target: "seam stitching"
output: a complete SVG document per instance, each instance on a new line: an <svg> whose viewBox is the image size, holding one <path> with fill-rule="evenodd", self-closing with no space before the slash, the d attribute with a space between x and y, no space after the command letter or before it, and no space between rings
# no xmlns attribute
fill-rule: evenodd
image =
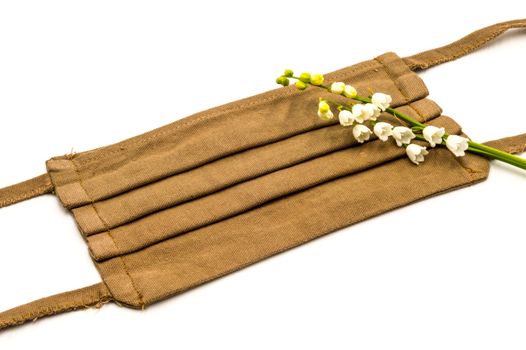
<svg viewBox="0 0 526 350"><path fill-rule="evenodd" d="M186 291L199 286L210 281L216 280L232 273L238 271L279 254L300 246L304 244L324 237L341 229L338 229L331 228L320 235L311 236L299 240L280 248L273 249L263 255L234 267L228 269L210 277L200 279L186 286L175 289L169 293L153 301L155 302L172 296L180 294ZM448 189L430 194L418 199L418 201L427 199L432 196L463 187L468 185L464 184L465 185L455 186ZM390 209L384 212L391 212L396 209L407 206L415 202L413 202L402 204ZM369 218L358 221L352 224L354 225L369 219ZM370 217L376 217L380 214L375 214ZM403 156L396 159L401 160Z"/></svg>
<svg viewBox="0 0 526 350"><path fill-rule="evenodd" d="M80 303L72 303L57 307L45 307L35 312L31 312L12 318L8 321L0 323L0 329L19 324L26 322L24 321L35 320L41 317L48 316L67 311L71 311L90 307L104 304L112 300L112 297L108 295L101 295L98 300L92 302L79 304Z"/></svg>
<svg viewBox="0 0 526 350"><path fill-rule="evenodd" d="M89 302L83 300L63 305L42 307L37 311L24 313L20 315L11 317L9 320L0 322L0 330L12 326L23 323L30 320L34 321L38 318L48 316L67 311L71 311L91 307L100 307L104 304L112 300L112 296L107 289L104 291L98 291L97 294L96 301L89 298Z"/></svg>
<svg viewBox="0 0 526 350"><path fill-rule="evenodd" d="M50 186L46 185L44 185L26 192L24 192L24 193L14 197L10 197L7 199L0 201L0 207L7 206L5 205L13 204L19 201L31 198L35 195L49 193L48 191L51 191Z"/></svg>
<svg viewBox="0 0 526 350"><path fill-rule="evenodd" d="M125 225L161 211L196 200L215 193L262 177L297 165L329 155L333 153L355 148L361 145L357 143L351 143L336 147L338 148L325 150L296 159L286 164L277 166L269 170L246 177L218 187L211 190L201 192L197 195L189 195L182 200L171 203L152 211L137 216L129 220L112 224L110 228L113 229ZM85 234L86 237L90 237L105 233L107 230L102 230L98 231L93 231L88 234ZM113 199L119 196L120 194L115 196L103 199L101 202ZM340 127L339 124L332 124L327 127ZM378 139L374 139L368 142L382 142ZM73 208L74 209L82 208L86 204ZM152 182L145 185L144 187L152 184L156 184ZM172 175L177 177L178 174ZM143 187L138 187L133 190Z"/></svg>
<svg viewBox="0 0 526 350"><path fill-rule="evenodd" d="M77 165L73 159L70 160L74 166L74 169L77 175L79 180L79 184L82 189L86 194L98 218L105 227L107 235L109 236L116 249L119 250L119 248L106 222L102 218L99 213L94 202L84 186L80 171L79 170ZM125 273L128 277L132 286L132 287L137 295L141 308L143 308L145 305L142 295L138 289L136 284L132 277L130 272L126 264L123 256L119 256L119 261L121 262L123 269Z"/></svg>
<svg viewBox="0 0 526 350"><path fill-rule="evenodd" d="M407 102L407 106L408 106L416 112L419 117L421 117L425 123L426 119L417 108L414 107L410 101L409 97L401 89L399 84L396 79L392 75L390 69L381 61L377 58L375 58L385 69L388 76L393 82L402 95L406 98ZM454 157L455 161L464 169L466 175L469 181L472 182L475 180L475 174L478 174L479 172L466 166L456 157ZM460 129L462 133L462 125ZM416 74L415 73L411 71L412 74Z"/></svg>
<svg viewBox="0 0 526 350"><path fill-rule="evenodd" d="M294 189L290 192L282 193L257 202L238 210L233 214L231 213L220 218L216 218L210 221L202 222L189 228L183 230L173 231L157 236L155 239L147 241L141 241L140 245L136 245L132 247L127 247L120 251L111 253L106 251L99 254L97 260L99 263L115 257L119 255L126 255L134 253L184 234L198 230L206 226L215 224L228 219L234 216L240 215L261 206L265 205L271 201L278 200L286 196L305 191L318 186L323 185L343 177L357 174L376 167L382 164L386 164L405 157L405 153L403 151L402 154L396 155L391 158L384 159L380 162L376 163L365 168L361 167L349 172L341 173L340 175L327 177L299 188ZM152 215L156 215L164 210L168 210L182 204L189 203L186 201L143 216L135 220L141 220ZM88 235L88 240L97 236L106 234L106 230ZM115 227L122 227L131 224L133 224L134 220L121 224ZM340 152L353 148L349 147L333 151L329 153ZM379 139L375 139L367 143L372 143L383 144ZM228 189L237 186L238 184L226 187ZM269 172L260 176L268 175L274 172ZM190 199L192 200L199 199L204 197ZM319 156L322 157L328 155L326 154ZM354 147L362 147L357 145ZM284 170L280 168L278 171Z"/></svg>
<svg viewBox="0 0 526 350"><path fill-rule="evenodd" d="M9 197L1 201L0 202L0 208L7 205L16 203L23 200L31 198L38 195L52 192L53 186L51 182L47 180L46 184L45 184L33 189L24 191L24 192L13 197Z"/></svg>
<svg viewBox="0 0 526 350"><path fill-rule="evenodd" d="M413 105L412 99L406 94L404 90L402 90L400 84L396 78L392 76L391 69L385 64L378 58L378 57L374 59L381 64L383 66L388 77L394 84L398 91L402 94L406 101L406 105L416 112L419 117L425 122L427 118L423 116L421 112L416 108ZM404 106L404 104L403 103L400 107Z"/></svg>
<svg viewBox="0 0 526 350"><path fill-rule="evenodd" d="M124 248L123 250L117 252L118 255L101 254L98 262L102 262L120 255L124 255L131 254L142 250L160 243L197 230L201 229L206 226L215 224L229 219L234 216L241 215L257 208L265 205L273 201L280 200L285 197L309 190L315 187L321 186L337 180L343 177L359 174L363 172L395 161L406 156L404 153L394 155L390 158L385 158L373 164L366 167L361 167L356 169L351 172L328 177L300 188L296 188L289 191L284 194L282 193L262 200L249 206L245 206L234 213L231 213L223 217L217 218L209 222L199 224L176 233L171 233L163 235L151 241L142 241L140 246ZM104 232L97 233L89 237L106 234L105 230ZM376 140L367 142L382 142L377 139Z"/></svg>
<svg viewBox="0 0 526 350"><path fill-rule="evenodd" d="M126 147L140 145L145 143L156 137L161 136L179 129L196 123L200 121L216 117L220 115L239 111L247 107L256 106L295 94L300 94L301 92L292 87L289 89L285 88L277 89L268 97L254 101L248 102L235 106L229 106L229 104L235 104L240 101L231 102L225 105L217 107L212 110L197 113L202 115L191 120L184 122L182 121L176 125L173 125L176 121L171 124L166 125L167 129L154 133L143 139L132 141L121 147ZM356 68L364 69L375 65L376 60L366 61L367 62L358 63L359 67L351 66L343 69L343 71L336 73L329 73L326 75L331 75L331 78L337 79L350 73L356 70ZM102 158L106 158L110 155L121 152L121 149L117 149L102 155L101 154L92 156L82 160L85 163ZM257 96L248 97L249 99L259 97Z"/></svg>
<svg viewBox="0 0 526 350"><path fill-rule="evenodd" d="M459 47L457 48L454 44L454 50L460 50L455 53L449 55L441 53L440 47L434 50L439 53L445 57L438 59L432 61L428 63L424 63L424 68L427 68L431 66L448 62L456 59L475 51L482 46L484 46L487 42L491 41L501 34L509 28L503 28L489 35L489 36L482 40L477 41L471 44L461 45L464 47Z"/></svg>
<svg viewBox="0 0 526 350"><path fill-rule="evenodd" d="M475 40L471 44L467 43L466 44L455 42L451 44L417 54L408 58L410 63L408 65L412 71L416 68L424 69L456 59L472 52L483 46L488 42L493 40L506 31L510 29L514 29L523 28L523 25L508 24L506 25L497 27L493 32L486 34L486 37L481 40ZM442 55L444 57L433 60L426 58L431 52L436 52ZM444 54L440 52L443 48L449 48L458 52L448 55ZM464 38L459 40L462 41ZM475 32L471 34L477 33Z"/></svg>

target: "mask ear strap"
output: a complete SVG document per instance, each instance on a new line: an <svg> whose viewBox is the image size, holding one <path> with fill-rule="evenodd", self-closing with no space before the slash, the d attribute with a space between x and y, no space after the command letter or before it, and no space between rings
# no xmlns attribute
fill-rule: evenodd
<svg viewBox="0 0 526 350"><path fill-rule="evenodd" d="M518 154L522 153L526 151L526 133L518 135L491 141L485 143L485 145L496 148L503 151L513 154Z"/></svg>
<svg viewBox="0 0 526 350"><path fill-rule="evenodd" d="M414 71L422 70L439 64L454 60L458 58L466 55L480 48L510 29L526 27L526 19L519 19L500 23L480 29L448 45L426 51L407 57L403 59L410 69Z"/></svg>
<svg viewBox="0 0 526 350"><path fill-rule="evenodd" d="M37 300L29 303L0 313L0 331L7 328L18 325L44 317L70 311L92 307L99 307L112 300L112 296L105 284L103 282L91 286ZM20 183L0 189L0 208L44 194L53 193L54 187L48 173Z"/></svg>
<svg viewBox="0 0 526 350"><path fill-rule="evenodd" d="M476 31L448 45L426 51L407 57L403 58L404 62L408 65L411 70L416 71L426 69L439 64L451 61L466 55L482 47L494 39L511 29L522 28L526 28L526 19L519 19L489 26ZM507 152L517 154L526 151L526 134L519 135L492 141L485 144Z"/></svg>
<svg viewBox="0 0 526 350"><path fill-rule="evenodd" d="M41 195L53 192L54 187L48 174L47 173L26 181L10 186L0 189L0 208L4 207Z"/></svg>
<svg viewBox="0 0 526 350"><path fill-rule="evenodd" d="M103 282L87 287L59 294L31 302L0 313L0 331L6 328L22 324L29 321L35 321L40 318L65 312L94 307L99 307L112 300L111 294Z"/></svg>

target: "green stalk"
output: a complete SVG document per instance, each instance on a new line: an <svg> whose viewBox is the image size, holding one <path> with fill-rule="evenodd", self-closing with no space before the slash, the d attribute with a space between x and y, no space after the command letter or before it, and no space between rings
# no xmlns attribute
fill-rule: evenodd
<svg viewBox="0 0 526 350"><path fill-rule="evenodd" d="M506 152L501 151L492 147L477 143L472 141L468 141L468 151L484 156L487 158L499 160L522 169L526 170L526 159L518 157ZM416 120L390 107L385 111L397 118L405 122L412 127L424 128L428 125L419 122ZM372 103L371 99L367 97L356 96L351 99L365 103ZM319 87L331 92L329 86L323 85L317 85L307 84L309 85ZM299 80L299 77L291 77L291 78ZM444 138L447 138L449 135L445 133ZM423 139L423 137L417 137L417 139ZM444 146L444 140L442 144Z"/></svg>
<svg viewBox="0 0 526 350"><path fill-rule="evenodd" d="M386 109L386 113L387 112L410 125L424 128L426 125L421 123L406 115L397 111L394 109L389 107L389 108ZM365 103L371 103L371 99L369 98L364 97L360 96L356 96L352 99Z"/></svg>
<svg viewBox="0 0 526 350"><path fill-rule="evenodd" d="M501 151L492 147L477 143L472 141L468 141L469 146L468 151L484 156L488 158L499 160L512 165L520 168L526 170L526 159L519 157L513 155L506 152ZM385 111L396 117L414 127L414 126L423 128L427 125L419 122L410 117L391 108L389 108ZM366 103L371 103L371 99L359 96L355 96L354 99L361 102ZM444 135L444 137L447 138L448 134Z"/></svg>
<svg viewBox="0 0 526 350"><path fill-rule="evenodd" d="M526 159L510 154L488 146L471 141L468 142L470 147L468 149L469 151L483 155L485 155L488 157L502 161L520 168L526 170Z"/></svg>
<svg viewBox="0 0 526 350"><path fill-rule="evenodd" d="M478 144L470 141L468 144L470 145L467 150L469 152L481 155L487 158L499 160L520 168L526 170L526 160L522 158L509 154L487 146ZM422 135L415 135L417 140L426 141ZM485 149L482 149L477 147L470 144L481 146ZM440 145L445 147L445 142L442 142ZM501 153L498 155L495 153Z"/></svg>
<svg viewBox="0 0 526 350"><path fill-rule="evenodd" d="M504 162L522 169L526 169L523 164L519 163L521 162L516 162L510 159L506 160L503 160L495 157L492 153L486 152L476 148L470 147L469 146L468 151L472 153L478 154L487 158L494 159L496 159Z"/></svg>

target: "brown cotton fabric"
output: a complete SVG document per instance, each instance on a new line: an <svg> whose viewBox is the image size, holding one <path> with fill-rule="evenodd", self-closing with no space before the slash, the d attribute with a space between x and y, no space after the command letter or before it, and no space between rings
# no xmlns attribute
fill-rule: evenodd
<svg viewBox="0 0 526 350"><path fill-rule="evenodd" d="M38 300L16 308L7 311L1 314L0 321L0 329L25 323L25 322L60 313L93 307L99 307L113 299L104 283L99 283L94 285L87 287L59 294Z"/></svg>
<svg viewBox="0 0 526 350"><path fill-rule="evenodd" d="M189 289L331 232L385 212L428 197L479 182L488 176L489 167L486 159L470 154L458 159L445 148L434 149L418 167L406 160L405 150L374 138L364 144L358 144L351 135L352 128L343 128L335 121L323 121L316 117L317 98L321 90L313 88L301 92L292 87L279 89L199 113L143 135L106 147L77 154L52 158L47 163L48 174L0 191L0 202L6 205L37 195L54 191L64 206L73 213L103 282L94 286L52 297L0 314L0 329L34 318L79 308L100 305L110 300L129 306L139 308ZM454 120L442 115L440 107L427 98L428 92L423 82L413 70L432 64L423 56L403 59L391 52L375 58L326 75L327 81L343 81L354 85L360 94L367 95L370 89L391 94L395 108L422 122L445 127L449 133L461 134L461 127ZM526 143L526 135L501 141L495 145L503 149L522 151Z"/></svg>
<svg viewBox="0 0 526 350"><path fill-rule="evenodd" d="M351 135L351 128L342 128L336 121L324 122L315 116L317 98L321 90L313 88L303 93L290 86L201 113L128 141L94 151L49 160L47 165L56 193L65 206L72 211L86 239L92 256L112 296L122 304L140 307L215 278L332 231L419 199L481 180L487 176L488 161L472 156L457 160L446 149L435 152L418 168L407 162L404 149L376 140L360 146ZM354 84L362 95L370 88L388 93L393 97L393 104L420 121L430 121L458 134L461 128L450 118L440 117L440 108L426 97L428 92L420 78L395 54L389 53L377 58L328 75L328 81L343 81Z"/></svg>

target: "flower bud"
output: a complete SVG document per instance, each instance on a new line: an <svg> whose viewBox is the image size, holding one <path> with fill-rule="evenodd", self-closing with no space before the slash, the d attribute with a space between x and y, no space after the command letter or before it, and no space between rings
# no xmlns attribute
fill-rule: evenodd
<svg viewBox="0 0 526 350"><path fill-rule="evenodd" d="M345 86L345 83L341 82L335 82L331 84L330 89L331 92L337 94L342 94L344 90Z"/></svg>
<svg viewBox="0 0 526 350"><path fill-rule="evenodd" d="M302 81L298 80L299 81L296 81L295 85L299 90L303 90L307 88L308 86L307 84Z"/></svg>
<svg viewBox="0 0 526 350"><path fill-rule="evenodd" d="M311 79L311 77L310 73L306 72L305 72L301 73L301 74L299 78L299 81L301 81L305 83L309 83Z"/></svg>
<svg viewBox="0 0 526 350"><path fill-rule="evenodd" d="M276 81L277 84L285 86L288 86L290 82L288 78L284 76L281 76L277 78Z"/></svg>
<svg viewBox="0 0 526 350"><path fill-rule="evenodd" d="M334 115L332 111L330 109L325 113L320 113L322 112L318 111L318 117L323 120L329 120L333 119Z"/></svg>
<svg viewBox="0 0 526 350"><path fill-rule="evenodd" d="M324 81L324 76L321 74L312 74L310 78L310 83L317 86L322 85Z"/></svg>
<svg viewBox="0 0 526 350"><path fill-rule="evenodd" d="M354 87L350 85L346 85L343 92L343 95L349 98L353 98L357 96L357 92L355 88Z"/></svg>
<svg viewBox="0 0 526 350"><path fill-rule="evenodd" d="M293 71L290 69L286 69L284 72L284 76L287 77L292 77L293 75Z"/></svg>
<svg viewBox="0 0 526 350"><path fill-rule="evenodd" d="M319 103L318 108L319 112L322 113L326 113L330 110L330 106L329 105L325 100L321 100Z"/></svg>

